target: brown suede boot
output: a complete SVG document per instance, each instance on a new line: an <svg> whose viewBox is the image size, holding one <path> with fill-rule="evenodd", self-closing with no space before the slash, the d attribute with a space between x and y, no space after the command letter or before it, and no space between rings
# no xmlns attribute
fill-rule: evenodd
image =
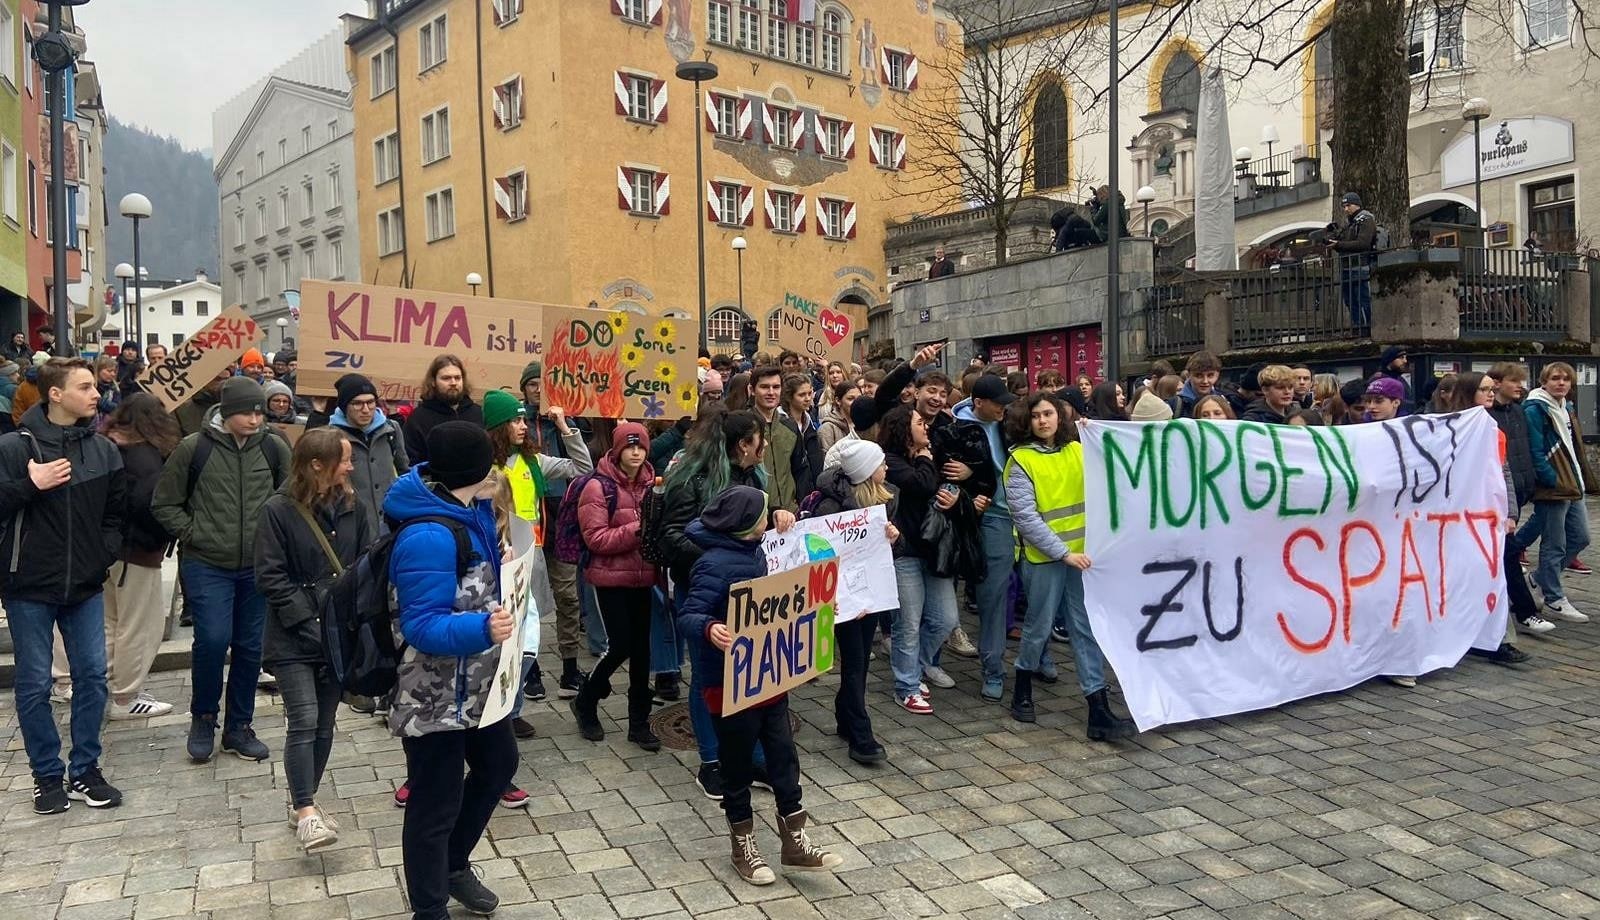
<svg viewBox="0 0 1600 920"><path fill-rule="evenodd" d="M755 838L753 819L730 824L730 835L732 863L736 871L746 882L761 886L772 884L777 878L760 853Z"/></svg>
<svg viewBox="0 0 1600 920"><path fill-rule="evenodd" d="M836 854L824 851L810 842L805 830L808 816L803 809L787 817L780 814L777 819L782 840L781 864L784 868L805 871L830 871L843 864L843 858Z"/></svg>

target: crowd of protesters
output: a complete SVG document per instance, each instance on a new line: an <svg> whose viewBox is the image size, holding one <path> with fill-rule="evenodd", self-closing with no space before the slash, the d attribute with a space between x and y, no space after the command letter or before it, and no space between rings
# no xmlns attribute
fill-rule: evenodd
<svg viewBox="0 0 1600 920"><path fill-rule="evenodd" d="M772 791L784 871L831 870L843 861L810 839L786 695L735 714L721 713L723 657L732 640L722 616L730 584L766 573L760 538L805 516L884 506L899 606L838 627L835 728L856 763L878 765L892 756L874 733L867 697L885 691L909 714L926 715L957 685L944 656L976 658L978 695L1033 723L1068 647L1091 741L1126 739L1137 729L1114 705L1107 666L1085 611L1085 485L1079 419L1162 423L1177 417L1293 425L1346 425L1485 406L1499 424L1511 519L1533 508L1505 544L1512 626L1490 660L1511 665L1528 659L1513 638L1588 620L1565 595L1562 577L1589 571L1577 557L1589 542L1583 494L1599 485L1584 456L1570 364L1546 363L1533 390L1522 363L1456 374L1419 394L1403 348L1386 349L1372 378L1344 381L1302 366L1255 365L1227 384L1218 357L1199 351L1180 370L1158 361L1140 385L1017 371L976 360L952 381L938 344L874 366L806 365L796 353L701 356L697 415L669 422L574 420L541 399L541 364L526 367L517 392L477 389L460 357L440 354L427 367L416 406L385 406L372 380L355 373L338 379L332 398L299 395L294 354L248 352L172 415L137 386L138 351L98 362L24 354L25 339L0 355L26 381L6 390L19 431L0 438L0 554L11 560L0 587L17 651L16 699L39 814L118 805L121 795L101 771L100 720L159 717L174 708L143 689L166 624L160 563L175 547L184 606L194 628L187 756L201 764L221 751L259 762L273 755L254 730L258 682L265 668L283 698L287 822L307 852L336 844L340 824L319 793L340 706L383 718L404 747L408 778L397 790L407 887L416 918L444 918L450 899L483 913L498 903L468 862L494 808L528 804L514 783L518 741L537 734L520 707L546 699L538 617L552 615L560 670L555 687L583 739L602 742L614 717L639 749L658 752L652 707L685 697L699 755L698 788L726 810L732 865L752 885L776 879L755 838L751 787ZM393 690L377 698L347 696L328 668L319 627L319 590L388 534L395 629L406 645ZM515 517L535 533L535 601L527 612L501 609L499 581ZM483 725L492 676L518 618L527 618L516 712ZM72 750L65 765L50 702L71 703ZM647 549L640 527L650 502L659 504L660 540ZM616 682L626 683L625 704L607 706ZM1531 583L1519 574L1536 542ZM585 648L598 659L589 674L579 666ZM565 525L581 551L562 545Z"/></svg>

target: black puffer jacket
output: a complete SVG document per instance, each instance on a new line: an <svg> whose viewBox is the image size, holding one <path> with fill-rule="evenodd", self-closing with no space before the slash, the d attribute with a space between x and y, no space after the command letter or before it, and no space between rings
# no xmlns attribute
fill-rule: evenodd
<svg viewBox="0 0 1600 920"><path fill-rule="evenodd" d="M482 427L484 421L482 407L469 399L453 405L437 399L419 401L407 419L404 428L405 447L412 466L427 460L427 435L436 426L444 422L457 420L472 422Z"/></svg>
<svg viewBox="0 0 1600 920"><path fill-rule="evenodd" d="M927 514L932 513L930 504L940 486L939 472L932 459L926 457L910 458L898 453L888 452L886 456L888 482L899 491L899 502L892 520L902 535L901 544L908 550L903 554L926 559L931 558L933 550L922 541L921 534L924 520Z"/></svg>
<svg viewBox="0 0 1600 920"><path fill-rule="evenodd" d="M333 566L291 499L281 491L264 503L256 533L254 567L256 586L266 600L268 613L264 631L263 662L268 666L292 663L317 663L324 660L316 587L334 576ZM360 504L352 500L336 508L324 507L312 513L342 564L348 568L374 537Z"/></svg>
<svg viewBox="0 0 1600 920"><path fill-rule="evenodd" d="M117 445L123 461L126 486L126 527L118 558L136 565L159 567L174 537L154 518L151 507L154 492L163 470L165 459L154 445L140 441L133 445Z"/></svg>
<svg viewBox="0 0 1600 920"><path fill-rule="evenodd" d="M101 592L107 573L122 545L126 490L121 454L109 440L95 433L87 421L65 428L48 420L44 404L37 404L23 414L20 430L0 437L0 519L5 533L0 538L0 598L66 605L78 604ZM65 458L71 462L70 481L45 493L34 486L28 471L29 459L46 463Z"/></svg>
<svg viewBox="0 0 1600 920"><path fill-rule="evenodd" d="M1531 500L1537 485L1534 461L1531 451L1530 438L1525 411L1521 403L1503 403L1497 402L1487 410L1499 426L1506 439L1506 460L1511 472L1516 494L1514 498L1519 507Z"/></svg>
<svg viewBox="0 0 1600 920"><path fill-rule="evenodd" d="M695 477L684 487L677 484L665 491L662 538L669 571L676 586L687 586L691 568L703 552L703 547L688 538L686 531L689 524L697 519L713 496L706 493L704 477ZM761 467L742 468L735 465L730 467L729 486L742 485L766 491L765 477Z"/></svg>
<svg viewBox="0 0 1600 920"><path fill-rule="evenodd" d="M970 497L982 496L993 498L998 487L998 474L990 450L988 436L981 424L969 421L957 420L930 429L929 435L936 468L942 470L944 462L957 461L972 469L972 476L959 484Z"/></svg>

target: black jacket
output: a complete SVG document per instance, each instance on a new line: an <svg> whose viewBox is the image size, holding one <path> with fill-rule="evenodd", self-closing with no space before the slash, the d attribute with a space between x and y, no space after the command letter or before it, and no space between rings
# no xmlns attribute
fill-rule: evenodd
<svg viewBox="0 0 1600 920"><path fill-rule="evenodd" d="M1286 415L1277 412L1267 405L1264 399L1257 399L1251 403L1239 417L1241 421L1245 421L1269 424L1287 424L1288 420Z"/></svg>
<svg viewBox="0 0 1600 920"><path fill-rule="evenodd" d="M1519 507L1531 500L1537 485L1534 460L1531 451L1530 435L1525 412L1522 403L1501 404L1498 400L1487 410L1495 420L1506 438L1506 460L1511 472L1516 494L1514 498Z"/></svg>
<svg viewBox="0 0 1600 920"><path fill-rule="evenodd" d="M324 660L317 588L333 576L333 568L322 548L287 494L279 491L263 505L256 533L254 563L255 585L266 601L267 614L263 637L263 662L269 666L292 663L319 663ZM375 535L358 503L350 500L337 509L323 508L313 512L324 534L343 565L348 569Z"/></svg>
<svg viewBox="0 0 1600 920"><path fill-rule="evenodd" d="M126 526L118 558L131 563L148 567L159 567L174 538L156 519L151 510L153 494L163 471L165 459L154 445L141 442L133 445L118 445L123 464L123 475L126 485Z"/></svg>
<svg viewBox="0 0 1600 920"><path fill-rule="evenodd" d="M687 431L692 427L693 419L685 417L650 441L649 461L658 474L663 476L668 465L679 450L683 447Z"/></svg>
<svg viewBox="0 0 1600 920"><path fill-rule="evenodd" d="M705 495L705 483L703 477L695 477L686 486L665 490L662 539L669 569L675 584L686 587L693 564L703 552L702 547L688 538L686 531L690 523L697 519L713 495ZM761 467L743 468L732 464L729 476L729 486L744 485L766 492L766 485Z"/></svg>
<svg viewBox="0 0 1600 920"><path fill-rule="evenodd" d="M815 490L818 476L822 470L824 457L818 434L809 417L797 421L787 416L781 416L776 422L783 424L796 434L797 440L796 446L791 455L791 467L795 481L795 492L797 503Z"/></svg>
<svg viewBox="0 0 1600 920"><path fill-rule="evenodd" d="M932 550L921 540L921 531L933 499L941 484L939 471L931 458L910 458L898 453L886 452L887 481L899 491L899 502L892 520L902 536L901 542L906 548L906 554L925 559L930 557Z"/></svg>
<svg viewBox="0 0 1600 920"><path fill-rule="evenodd" d="M42 403L24 413L19 431L0 436L0 546L0 598L63 605L78 604L100 593L108 572L122 546L127 488L121 455L111 441L95 433L87 421L65 428L49 421ZM71 462L71 477L67 484L44 493L35 488L28 471L28 460L48 462L63 458Z"/></svg>
<svg viewBox="0 0 1600 920"><path fill-rule="evenodd" d="M419 401L406 421L404 428L405 446L412 466L428 460L426 440L428 433L436 426L444 422L457 420L474 422L482 427L484 420L481 406L469 399L455 406L436 399Z"/></svg>
<svg viewBox="0 0 1600 920"><path fill-rule="evenodd" d="M942 470L944 463L956 460L972 469L972 476L958 484L971 497L984 496L992 499L998 487L998 472L994 463L987 434L982 425L976 422L958 419L932 428L929 434L936 469Z"/></svg>
<svg viewBox="0 0 1600 920"><path fill-rule="evenodd" d="M1333 243L1333 249L1342 255L1358 254L1371 252L1376 247L1377 221L1372 212L1362 209L1349 219L1340 229Z"/></svg>

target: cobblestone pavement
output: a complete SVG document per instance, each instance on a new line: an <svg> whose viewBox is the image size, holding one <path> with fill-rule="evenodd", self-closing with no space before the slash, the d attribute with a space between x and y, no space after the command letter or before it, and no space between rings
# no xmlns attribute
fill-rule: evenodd
<svg viewBox="0 0 1600 920"><path fill-rule="evenodd" d="M502 901L499 918L693 917L708 920L904 918L1237 918L1600 918L1600 684L1599 623L1520 640L1535 661L1509 670L1472 658L1407 690L1378 682L1269 711L1167 729L1116 746L1082 741L1083 704L1064 681L1041 690L1039 724L1022 727L979 698L975 663L952 660L959 687L935 693L935 716L905 715L889 699L886 661L874 661L871 706L891 763L877 768L854 765L831 732L834 678L823 678L798 695L806 797L822 841L846 856L839 874L784 879L765 889L744 885L732 874L721 813L693 785L693 752L643 754L613 731L603 745L584 742L557 700L528 706L541 737L523 743L518 780L533 796L526 810L498 810L476 858ZM106 771L128 796L120 809L40 817L30 813L30 779L9 691L1 699L0 918L360 918L402 915L400 812L390 801L404 771L400 747L375 720L344 710L323 799L345 829L336 848L303 856L285 822L285 786L279 761L253 764L228 756L198 767L183 756L187 675L161 674L151 688L180 709L162 720L108 724ZM277 756L284 732L277 698L262 694L257 726ZM1600 579L1573 578L1573 600L1600 614ZM756 793L763 845L776 857L771 796ZM619 695L605 707L612 720L624 714Z"/></svg>

